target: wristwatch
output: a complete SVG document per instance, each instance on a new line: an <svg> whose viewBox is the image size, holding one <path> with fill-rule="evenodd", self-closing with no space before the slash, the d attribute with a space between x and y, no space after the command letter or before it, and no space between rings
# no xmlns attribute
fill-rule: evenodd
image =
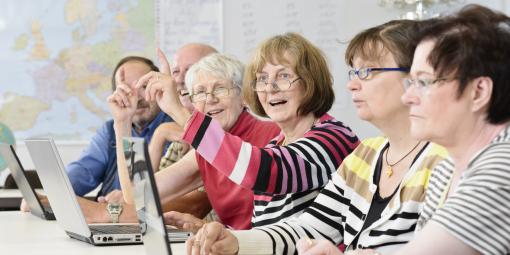
<svg viewBox="0 0 510 255"><path fill-rule="evenodd" d="M108 203L107 208L108 213L109 213L112 220L112 223L119 223L119 217L123 209L123 208L122 204L118 203Z"/></svg>

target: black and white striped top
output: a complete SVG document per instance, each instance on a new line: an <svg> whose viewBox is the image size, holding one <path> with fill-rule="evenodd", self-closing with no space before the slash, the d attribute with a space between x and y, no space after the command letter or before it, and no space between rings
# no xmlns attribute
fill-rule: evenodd
<svg viewBox="0 0 510 255"><path fill-rule="evenodd" d="M442 197L447 191L454 169L454 164L448 160L441 162L434 170L430 178L429 189L427 190L424 208L417 225L417 231L423 228L426 223L430 220L440 224L450 233L460 240L483 254L510 254L510 125L485 148L473 157L462 176L454 193L449 196L444 203Z"/></svg>
<svg viewBox="0 0 510 255"><path fill-rule="evenodd" d="M362 228L369 212L374 194L377 190L377 185L373 183L374 170L381 155L388 142L384 137L366 139L347 157L329 182L306 211L298 217L292 218L273 224L246 231L232 231L239 241L239 249L238 254L296 254L296 242L301 238L326 239L336 244L345 244L349 249L360 248L371 248L383 253L391 253L412 239L417 220L425 198L425 192L430 174L435 165L447 156L446 149L434 144L428 144L412 165L404 177L396 193L382 213L380 218L367 228ZM357 247L353 247L352 243L356 236L359 236Z"/></svg>

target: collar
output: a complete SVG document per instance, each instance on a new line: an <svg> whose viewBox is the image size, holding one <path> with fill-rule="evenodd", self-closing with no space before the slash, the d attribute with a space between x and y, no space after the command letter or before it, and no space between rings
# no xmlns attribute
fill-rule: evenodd
<svg viewBox="0 0 510 255"><path fill-rule="evenodd" d="M472 157L467 166L467 170L469 170L479 157L488 149L494 145L501 143L509 143L510 141L510 123L508 123L506 127L494 138L491 142L481 149ZM462 175L461 179L464 176L467 171L465 171Z"/></svg>
<svg viewBox="0 0 510 255"><path fill-rule="evenodd" d="M510 142L510 124L509 124L491 141L491 144L505 142Z"/></svg>
<svg viewBox="0 0 510 255"><path fill-rule="evenodd" d="M334 118L330 115L327 112L320 117L319 118L317 122L313 124L311 128L306 132L305 133L303 137L305 137L308 132L309 132L315 127L322 125L324 121L334 120ZM279 132L281 133L275 138L276 142L276 145L281 145L285 139L283 132Z"/></svg>
<svg viewBox="0 0 510 255"><path fill-rule="evenodd" d="M245 107L239 116L236 122L233 126L228 132L231 134L238 136L246 132L251 131L253 130L253 126L257 120L256 119L256 118L249 113Z"/></svg>
<svg viewBox="0 0 510 255"><path fill-rule="evenodd" d="M152 121L146 127L145 126L139 134L134 127L133 125L132 130L132 134L136 135L137 136L145 136L146 134L153 133L158 126L162 123L171 120L171 118L162 111L160 111Z"/></svg>

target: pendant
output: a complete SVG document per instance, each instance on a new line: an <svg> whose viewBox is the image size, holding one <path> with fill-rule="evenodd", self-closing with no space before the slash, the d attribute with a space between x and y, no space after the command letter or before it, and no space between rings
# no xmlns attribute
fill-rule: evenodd
<svg viewBox="0 0 510 255"><path fill-rule="evenodd" d="M387 177L391 177L393 174L393 170L391 166L390 165L386 171L386 173Z"/></svg>

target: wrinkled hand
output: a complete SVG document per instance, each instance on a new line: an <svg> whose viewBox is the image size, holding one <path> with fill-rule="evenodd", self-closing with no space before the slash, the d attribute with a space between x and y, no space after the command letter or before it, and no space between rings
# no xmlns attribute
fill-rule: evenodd
<svg viewBox="0 0 510 255"><path fill-rule="evenodd" d="M345 255L381 255L380 253L374 250L370 249L359 249L355 250L352 250L345 253Z"/></svg>
<svg viewBox="0 0 510 255"><path fill-rule="evenodd" d="M302 239L301 239L297 242L296 246L298 251L298 254L307 255L341 255L343 254L334 244L327 240Z"/></svg>
<svg viewBox="0 0 510 255"><path fill-rule="evenodd" d="M162 67L161 72L152 71L141 77L135 86L136 89L143 88L145 89L145 99L150 102L156 101L161 110L169 115L181 126L185 126L190 114L182 104L180 100L176 82L171 75L169 65L163 53L158 48L158 57L162 63Z"/></svg>
<svg viewBox="0 0 510 255"><path fill-rule="evenodd" d="M159 69L162 73L171 75L171 72L170 65L165 55L161 49L159 48L157 48L157 54L160 67Z"/></svg>
<svg viewBox="0 0 510 255"><path fill-rule="evenodd" d="M196 235L188 239L186 243L187 254L191 255L214 254L226 255L237 254L239 249L239 243L236 237L220 223L216 222L206 224L200 229Z"/></svg>
<svg viewBox="0 0 510 255"><path fill-rule="evenodd" d="M165 224L171 225L184 230L192 232L194 234L196 234L201 227L206 223L202 220L190 214L177 212L176 211L172 211L170 212L164 213L164 218Z"/></svg>
<svg viewBox="0 0 510 255"><path fill-rule="evenodd" d="M97 201L101 203L124 203L123 194L121 190L117 190L117 189L112 191L105 196L102 196L98 197Z"/></svg>
<svg viewBox="0 0 510 255"><path fill-rule="evenodd" d="M130 85L125 83L125 71L122 66L117 72L115 76L116 84L116 90L107 99L108 104L113 117L115 122L128 122L130 123L137 109L138 98L138 94L137 90L133 89L135 84Z"/></svg>

